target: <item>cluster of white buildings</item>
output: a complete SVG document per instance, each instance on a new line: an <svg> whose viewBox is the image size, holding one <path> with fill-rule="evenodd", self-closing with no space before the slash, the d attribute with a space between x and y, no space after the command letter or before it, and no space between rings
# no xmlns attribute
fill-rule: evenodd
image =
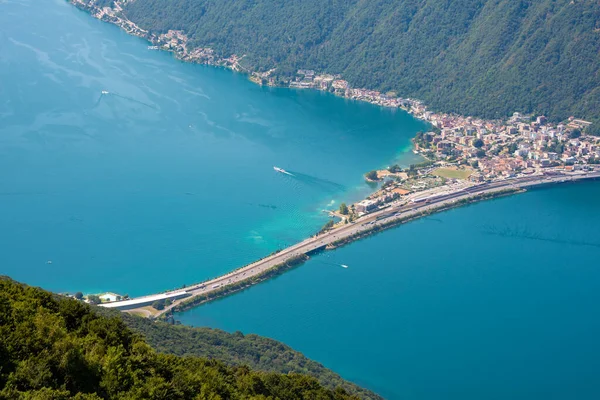
<svg viewBox="0 0 600 400"><path fill-rule="evenodd" d="M568 169L577 169L600 161L600 138L582 134L590 122L572 118L560 124L550 124L544 116L534 118L516 113L506 121L487 121L473 118L443 114L434 114L427 111L417 116L432 123L436 130L423 134L415 138L415 148L430 159L451 161L460 164L469 164L479 170L479 174L474 176L475 180L501 177L548 167L564 167Z"/></svg>

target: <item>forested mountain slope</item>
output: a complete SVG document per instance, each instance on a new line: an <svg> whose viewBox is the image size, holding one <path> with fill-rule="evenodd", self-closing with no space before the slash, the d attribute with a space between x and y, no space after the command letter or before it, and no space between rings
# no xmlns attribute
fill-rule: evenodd
<svg viewBox="0 0 600 400"><path fill-rule="evenodd" d="M125 16L144 28L158 34L170 29L185 30L195 46L212 47L222 55L246 55L243 63L252 69L263 71L276 66L279 76L289 75L299 67L340 74L354 86L396 92L401 96L421 99L435 110L487 117L501 117L516 111L546 114L556 121L572 115L597 120L600 107L600 2L595 0L247 0L129 0L124 9Z"/></svg>
<svg viewBox="0 0 600 400"><path fill-rule="evenodd" d="M0 399L190 399L194 398L211 399L352 399L341 389L331 390L323 388L315 378L297 374L280 374L254 371L245 366L230 367L219 361L195 357L182 357L157 353L138 335L127 328L119 317L107 318L92 311L90 307L78 301L59 297L43 290L22 285L0 276Z"/></svg>
<svg viewBox="0 0 600 400"><path fill-rule="evenodd" d="M240 332L230 334L221 330L204 327L193 327L182 325L173 325L102 308L96 307L103 315L116 316L122 318L125 324L134 331L142 334L149 345L159 352L181 356L195 356L219 360L230 366L246 365L254 369L267 372L292 373L304 374L317 378L320 383L327 388L333 389L340 387L349 393L364 399L378 400L382 398L374 393L342 379L339 375L280 342L253 334L244 335Z"/></svg>

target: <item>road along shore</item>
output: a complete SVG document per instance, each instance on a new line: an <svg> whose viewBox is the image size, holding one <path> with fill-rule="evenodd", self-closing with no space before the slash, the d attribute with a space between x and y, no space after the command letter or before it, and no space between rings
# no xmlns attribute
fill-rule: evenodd
<svg viewBox="0 0 600 400"><path fill-rule="evenodd" d="M147 311L149 305L157 299L167 300L171 303L161 310L157 310L152 317L158 317L185 310L245 289L253 285L274 277L305 262L311 255L321 251L333 249L406 222L452 208L475 202L521 192L530 187L592 179L600 179L600 172L564 173L555 172L548 174L511 178L458 189L426 198L413 199L405 202L396 202L385 208L363 216L353 222L314 236L248 265L213 279L173 291L116 302L100 304L104 307L113 308L135 313L143 309Z"/></svg>

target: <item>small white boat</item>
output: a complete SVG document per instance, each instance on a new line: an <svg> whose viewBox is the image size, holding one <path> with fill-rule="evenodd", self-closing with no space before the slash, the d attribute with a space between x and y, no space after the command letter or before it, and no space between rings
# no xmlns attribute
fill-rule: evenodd
<svg viewBox="0 0 600 400"><path fill-rule="evenodd" d="M294 175L285 170L281 168L274 166L273 169L277 172L278 172L292 176Z"/></svg>
<svg viewBox="0 0 600 400"><path fill-rule="evenodd" d="M109 94L109 92L105 90L102 90L101 94L102 93L104 95Z"/></svg>

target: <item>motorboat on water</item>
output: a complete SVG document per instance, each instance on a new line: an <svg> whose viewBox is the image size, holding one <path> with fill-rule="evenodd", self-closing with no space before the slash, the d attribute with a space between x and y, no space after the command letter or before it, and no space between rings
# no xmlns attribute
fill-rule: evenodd
<svg viewBox="0 0 600 400"><path fill-rule="evenodd" d="M281 168L274 166L273 169L277 172L285 174L290 176L294 176L293 174Z"/></svg>

